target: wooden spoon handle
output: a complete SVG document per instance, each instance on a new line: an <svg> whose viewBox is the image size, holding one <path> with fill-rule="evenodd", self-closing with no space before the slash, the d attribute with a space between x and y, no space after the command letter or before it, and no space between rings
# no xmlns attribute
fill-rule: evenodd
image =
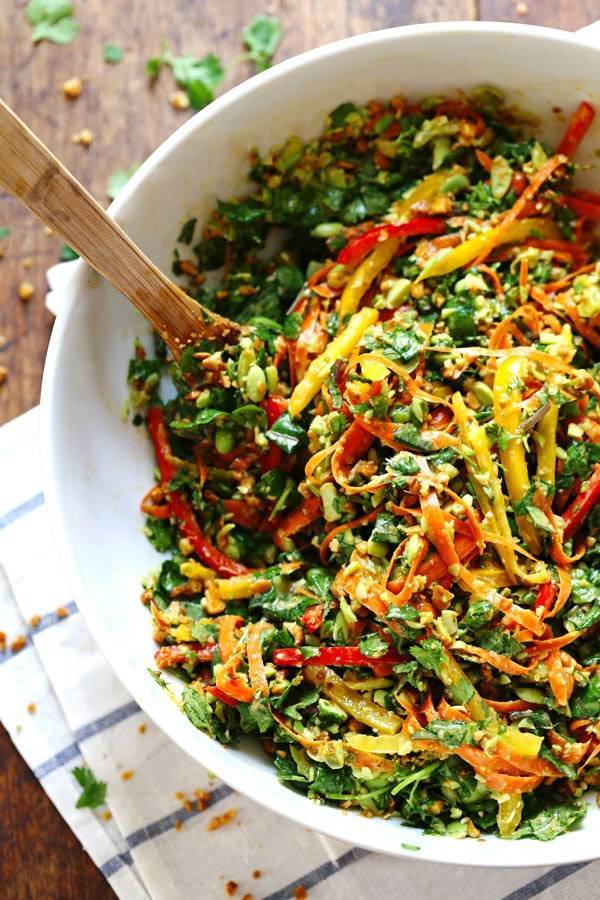
<svg viewBox="0 0 600 900"><path fill-rule="evenodd" d="M150 322L177 356L182 346L206 338L221 340L235 337L241 331L237 324L201 307L163 274L129 238L99 204L4 102L0 99L0 185L20 200L50 228L79 253L97 271L113 284Z"/></svg>

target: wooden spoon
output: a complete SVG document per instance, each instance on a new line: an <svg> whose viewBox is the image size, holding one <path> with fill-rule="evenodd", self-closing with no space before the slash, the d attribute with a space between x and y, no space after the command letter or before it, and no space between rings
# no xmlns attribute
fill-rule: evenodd
<svg viewBox="0 0 600 900"><path fill-rule="evenodd" d="M201 306L170 280L149 260L99 204L4 102L0 99L0 185L17 198L109 281L142 313L178 358L183 347L204 338L224 342L234 340L242 330L238 324Z"/></svg>

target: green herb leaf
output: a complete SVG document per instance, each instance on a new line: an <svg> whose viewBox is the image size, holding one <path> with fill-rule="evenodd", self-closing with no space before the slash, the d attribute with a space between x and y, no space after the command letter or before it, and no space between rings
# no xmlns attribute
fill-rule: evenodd
<svg viewBox="0 0 600 900"><path fill-rule="evenodd" d="M513 833L513 838L529 837L543 841L548 841L567 831L585 815L586 805L584 800L576 800L570 803L559 803L545 809L523 822L522 826Z"/></svg>
<svg viewBox="0 0 600 900"><path fill-rule="evenodd" d="M182 225L177 241L177 242L187 244L189 245L193 239L195 227L197 222L197 218L191 218Z"/></svg>
<svg viewBox="0 0 600 900"><path fill-rule="evenodd" d="M389 649L389 645L376 633L372 633L362 639L359 644L359 648L362 653L371 658L378 658L386 654Z"/></svg>
<svg viewBox="0 0 600 900"><path fill-rule="evenodd" d="M413 448L425 452L432 450L432 445L430 441L423 438L419 430L413 424L405 424L399 426L394 433L394 438L401 443Z"/></svg>
<svg viewBox="0 0 600 900"><path fill-rule="evenodd" d="M116 64L122 61L124 57L124 51L120 47L113 43L109 43L104 47L103 56L104 61L110 64Z"/></svg>
<svg viewBox="0 0 600 900"><path fill-rule="evenodd" d="M167 50L162 56L149 59L146 64L146 73L151 77L157 77L162 64L168 65L172 70L176 82L187 93L191 106L195 109L202 109L214 99L215 91L224 78L225 72L220 59L214 54L208 54L202 58L198 58L191 55L185 55L178 57L173 57Z"/></svg>
<svg viewBox="0 0 600 900"><path fill-rule="evenodd" d="M77 808L89 807L93 809L102 805L105 801L107 789L107 784L96 780L91 770L86 767L77 767L72 770L72 773L83 790L76 804Z"/></svg>
<svg viewBox="0 0 600 900"><path fill-rule="evenodd" d="M285 453L290 454L307 441L307 435L305 429L291 418L287 412L280 416L266 433L267 438L281 448Z"/></svg>
<svg viewBox="0 0 600 900"><path fill-rule="evenodd" d="M156 78L159 73L163 63L162 57L152 57L147 60L145 66L145 71L147 75L151 78Z"/></svg>
<svg viewBox="0 0 600 900"><path fill-rule="evenodd" d="M147 517L144 531L149 540L158 552L165 552L174 548L176 544L176 533L174 528L169 521L152 517Z"/></svg>
<svg viewBox="0 0 600 900"><path fill-rule="evenodd" d="M415 741L424 740L434 740L438 741L450 749L455 749L465 744L473 745L475 743L474 734L477 724L473 723L451 720L435 719L428 723L427 727L416 732L410 738Z"/></svg>
<svg viewBox="0 0 600 900"><path fill-rule="evenodd" d="M33 29L31 37L32 42L36 43L44 40L63 45L71 43L79 32L79 26L73 16L73 6L70 0L30 0L25 10L26 18Z"/></svg>
<svg viewBox="0 0 600 900"><path fill-rule="evenodd" d="M117 195L137 170L141 163L135 163L128 169L118 169L109 176L107 187L107 196L113 201Z"/></svg>
<svg viewBox="0 0 600 900"><path fill-rule="evenodd" d="M59 256L60 261L69 261L74 260L79 258L79 254L72 248L68 244L63 244L60 249Z"/></svg>
<svg viewBox="0 0 600 900"><path fill-rule="evenodd" d="M7 237L11 232L9 227L3 226L4 227L0 227L0 239Z"/></svg>
<svg viewBox="0 0 600 900"><path fill-rule="evenodd" d="M206 695L189 687L185 687L182 694L182 710L195 727L224 744L233 743L235 739L230 732L229 726L223 723L217 716Z"/></svg>
<svg viewBox="0 0 600 900"><path fill-rule="evenodd" d="M283 32L281 22L276 18L258 14L251 21L244 30L243 35L244 44L248 49L258 71L263 71L272 65L272 59L281 40Z"/></svg>

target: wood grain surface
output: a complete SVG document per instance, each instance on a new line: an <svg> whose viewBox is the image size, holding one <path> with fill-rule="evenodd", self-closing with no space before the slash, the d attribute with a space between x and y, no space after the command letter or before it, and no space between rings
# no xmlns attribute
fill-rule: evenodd
<svg viewBox="0 0 600 900"><path fill-rule="evenodd" d="M391 0L151 0L74 0L81 33L72 45L63 48L46 42L33 47L23 12L27 0L0 0L0 94L102 203L106 201L107 179L112 172L141 161L191 114L173 110L167 99L173 83L167 71L150 87L144 73L144 60L158 53L163 40L177 53L201 54L211 51L230 61L239 53L242 29L256 12L278 15L284 24L284 38L276 56L278 60L343 36L404 24L434 21L476 19L525 22L574 30L600 18L600 0ZM5 900L61 900L114 897L113 892L68 829L12 745L6 733L0 727L0 896ZM0 244L0 333L6 341L0 351L0 363L9 371L4 385L0 387L0 424L38 403L43 362L52 325L51 317L44 308L45 270L58 260L59 242L14 200L0 193L0 226L9 226L12 234ZM84 80L83 92L77 100L67 101L59 88L60 83L75 76ZM127 50L124 60L115 66L103 62L102 49L110 41ZM224 90L251 74L250 64L239 65L230 70ZM87 127L95 137L89 149L73 143L70 136ZM27 303L18 298L18 286L24 280L34 285L35 293Z"/></svg>

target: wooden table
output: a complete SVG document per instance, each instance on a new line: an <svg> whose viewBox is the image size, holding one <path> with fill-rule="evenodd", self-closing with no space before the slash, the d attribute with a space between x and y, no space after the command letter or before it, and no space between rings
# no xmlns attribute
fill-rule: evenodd
<svg viewBox="0 0 600 900"><path fill-rule="evenodd" d="M513 0L240 0L154 0L147 5L138 0L88 0L76 4L81 33L68 48L46 43L33 47L22 11L26 0L13 0L14 12L0 21L0 91L7 102L14 108L99 199L106 200L107 179L112 172L142 160L190 114L173 110L166 97L173 85L167 73L151 88L143 71L146 58L159 52L162 39L176 52L201 55L212 50L228 61L239 52L242 28L257 11L279 15L284 24L284 38L276 58L281 59L338 38L375 29L418 22L473 19L515 21L575 29L600 17L600 0L527 0L518 4ZM22 761L4 730L0 728L0 891L3 898L93 898L100 900L114 895ZM0 333L6 340L0 352L0 364L8 369L7 381L0 389L0 425L38 403L42 368L53 320L44 308L45 270L58 259L59 242L10 197L0 195L0 226L9 225L12 235L1 243L0 278ZM83 94L71 103L62 96L58 84L76 75L84 80ZM125 59L118 65L107 65L102 58L103 47L111 41L126 49ZM87 127L95 137L89 150L71 142L71 136ZM18 299L18 285L25 280L35 285L35 294L27 304ZM240 64L230 75L226 87L250 75L250 66Z"/></svg>

